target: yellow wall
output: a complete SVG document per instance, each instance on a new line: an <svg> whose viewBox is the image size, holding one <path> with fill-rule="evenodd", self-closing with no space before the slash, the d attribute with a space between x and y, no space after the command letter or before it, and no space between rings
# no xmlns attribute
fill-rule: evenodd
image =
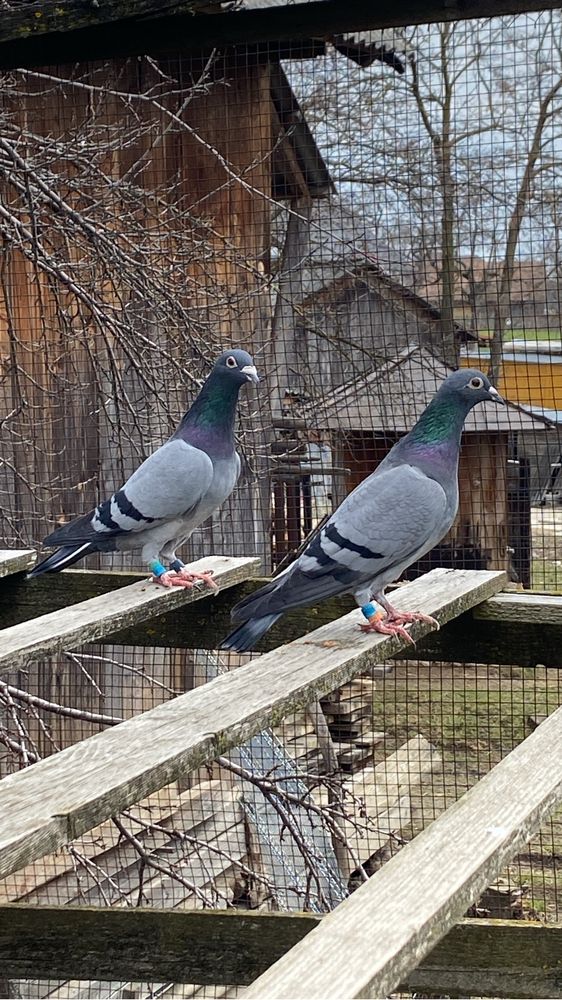
<svg viewBox="0 0 562 1000"><path fill-rule="evenodd" d="M519 356L503 358L497 389L509 400L521 404L529 404L557 410L562 409L562 359L559 355L545 356L541 360L527 359L523 353ZM460 363L462 367L479 367L486 372L488 365L488 357L479 356L475 353L461 358Z"/></svg>

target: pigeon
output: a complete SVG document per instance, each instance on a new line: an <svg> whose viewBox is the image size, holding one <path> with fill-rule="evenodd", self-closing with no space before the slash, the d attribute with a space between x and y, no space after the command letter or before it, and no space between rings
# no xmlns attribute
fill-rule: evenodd
<svg viewBox="0 0 562 1000"><path fill-rule="evenodd" d="M499 403L505 402L485 375L478 370L462 369L448 376L411 431L397 442L372 474L350 493L291 565L269 583L236 605L231 612L232 621L243 623L224 639L221 648L240 652L252 649L274 622L290 609L312 604L336 595L351 593L365 617L364 631L401 636L408 641L413 641L403 626L414 621L425 621L438 628L438 623L427 615L396 610L384 596L384 588L438 543L452 527L458 508L458 466L461 436L465 418L476 404L489 400Z"/></svg>
<svg viewBox="0 0 562 1000"><path fill-rule="evenodd" d="M43 540L46 546L62 546L33 569L28 577L61 570L94 552L122 552L140 548L156 583L165 586L192 587L198 580L217 588L209 573L191 573L176 555L176 548L225 501L234 489L240 473L240 459L235 449L234 424L239 391L244 384L260 382L252 357L244 350L231 350L221 354L191 407L185 414L175 432L165 443L146 459L121 488L90 512L58 528Z"/></svg>

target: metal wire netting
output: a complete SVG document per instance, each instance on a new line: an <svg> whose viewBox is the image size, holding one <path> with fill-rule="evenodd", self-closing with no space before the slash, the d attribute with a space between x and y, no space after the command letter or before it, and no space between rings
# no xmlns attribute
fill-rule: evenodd
<svg viewBox="0 0 562 1000"><path fill-rule="evenodd" d="M244 478L224 507L187 544L184 559L210 554L259 554L265 574L284 565L335 504L373 469L424 407L452 366L483 367L513 405L500 413L481 407L467 422L461 457L459 516L450 534L408 576L439 566L504 569L519 587L551 591L560 588L561 333L559 203L562 108L561 14L554 12L334 36L332 43L312 41L215 49L169 58L146 57L17 70L3 74L0 122L1 531L3 547L38 546L51 529L107 496L171 432L218 352L232 344L252 351L264 382L241 399L238 431ZM326 742L313 706L68 845L0 882L2 901L110 906L331 909L496 764L561 702L559 672L552 668L409 660L380 665L321 701L330 741ZM4 776L208 680L243 661L212 651L105 644L76 649L5 677L0 688L0 774ZM557 815L474 905L474 913L559 920L562 823ZM236 996L236 987L39 980L0 980L5 995L15 997ZM137 557L91 557L87 566L144 569Z"/></svg>

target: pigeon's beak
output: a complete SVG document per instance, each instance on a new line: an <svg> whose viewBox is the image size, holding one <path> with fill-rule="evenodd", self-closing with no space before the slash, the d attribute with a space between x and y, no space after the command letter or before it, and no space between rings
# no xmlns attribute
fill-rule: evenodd
<svg viewBox="0 0 562 1000"><path fill-rule="evenodd" d="M258 384L260 380L257 371L256 367L252 365L246 365L241 369L242 373L246 376L247 380L254 383L254 384Z"/></svg>
<svg viewBox="0 0 562 1000"><path fill-rule="evenodd" d="M488 393L491 399L498 404L505 405L505 401L503 397L502 397L494 386L489 386Z"/></svg>

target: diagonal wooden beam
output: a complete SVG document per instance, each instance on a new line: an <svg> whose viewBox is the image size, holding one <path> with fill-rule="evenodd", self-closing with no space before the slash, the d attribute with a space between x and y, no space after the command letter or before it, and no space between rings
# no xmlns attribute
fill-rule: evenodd
<svg viewBox="0 0 562 1000"><path fill-rule="evenodd" d="M0 631L0 674L24 665L28 662L89 642L97 641L120 630L152 617L210 596L213 592L206 586L195 586L192 590L158 587L146 579L111 593L85 601ZM258 573L259 558L213 556L190 564L190 569L198 572L212 570L218 587L229 587Z"/></svg>
<svg viewBox="0 0 562 1000"><path fill-rule="evenodd" d="M387 996L399 986L447 933L471 904L562 800L562 708L558 709L486 776L321 922L320 926L260 978L248 989L244 1000L290 1000L304 995L309 1000L335 1000Z"/></svg>
<svg viewBox="0 0 562 1000"><path fill-rule="evenodd" d="M358 610L302 638L133 719L71 747L0 782L0 878L50 852L178 777L223 753L299 709L340 686L356 674L398 652L405 643L400 638L362 633L357 627L362 618ZM436 570L397 591L395 603L399 608L420 610L444 622L498 592L507 582L504 572ZM411 631L415 639L426 633L429 626L418 622Z"/></svg>

